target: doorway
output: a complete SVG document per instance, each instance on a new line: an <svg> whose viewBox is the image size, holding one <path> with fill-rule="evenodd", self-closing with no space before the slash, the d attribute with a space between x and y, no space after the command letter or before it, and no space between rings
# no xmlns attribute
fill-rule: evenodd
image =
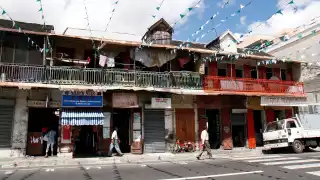
<svg viewBox="0 0 320 180"><path fill-rule="evenodd" d="M130 138L130 122L131 109L119 109L115 108L117 109L113 109L113 117L112 124L113 130L116 126L118 129L118 138L120 139L120 143L119 145L122 152L123 153L130 153L130 143L131 145Z"/></svg>
<svg viewBox="0 0 320 180"><path fill-rule="evenodd" d="M254 125L256 141L256 146L263 146L263 128L262 121L261 116L262 118L262 111L258 110L254 110L253 112L254 120Z"/></svg>
<svg viewBox="0 0 320 180"><path fill-rule="evenodd" d="M73 127L74 141L74 156L79 158L80 157L86 157L97 156L98 149L99 143L99 133L102 129L101 126L95 126L89 125L87 126L75 126Z"/></svg>
<svg viewBox="0 0 320 180"><path fill-rule="evenodd" d="M207 108L206 113L208 120L208 124L209 142L212 150L213 149L219 149L221 144L221 127L219 111L218 109L208 109Z"/></svg>
<svg viewBox="0 0 320 180"><path fill-rule="evenodd" d="M195 122L194 117L195 117L193 109L177 109L175 110L176 120L176 135L178 139L182 142L187 141L195 142Z"/></svg>
<svg viewBox="0 0 320 180"><path fill-rule="evenodd" d="M46 132L50 129L56 131L57 133L55 139L56 143L58 138L59 117L56 114L57 109L55 108L29 108L28 125L28 137L28 141L30 137L37 137L39 138L44 136ZM27 155L38 156L44 156L46 153L46 141L43 141L41 145L40 141L35 141L33 140L32 144L36 143L34 142L39 142L39 144L37 145L32 145L28 143L27 146L28 152L27 150ZM53 155L57 155L57 143L54 146ZM48 153L52 154L51 149Z"/></svg>
<svg viewBox="0 0 320 180"><path fill-rule="evenodd" d="M244 113L241 113L237 114L231 114L230 118L231 120L232 130L232 134L233 146L236 147L244 147L246 146L247 134L246 121L246 117Z"/></svg>

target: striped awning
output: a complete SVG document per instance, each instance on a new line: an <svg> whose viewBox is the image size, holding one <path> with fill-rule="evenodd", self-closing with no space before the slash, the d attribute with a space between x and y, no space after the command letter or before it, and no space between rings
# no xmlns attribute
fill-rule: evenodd
<svg viewBox="0 0 320 180"><path fill-rule="evenodd" d="M85 125L103 125L104 121L104 116L102 112L98 110L86 110L68 109L64 109L61 114L61 125L78 125L76 126Z"/></svg>

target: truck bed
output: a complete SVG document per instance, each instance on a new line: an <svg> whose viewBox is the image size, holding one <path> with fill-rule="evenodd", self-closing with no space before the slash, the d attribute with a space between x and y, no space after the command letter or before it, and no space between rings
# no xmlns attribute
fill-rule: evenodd
<svg viewBox="0 0 320 180"><path fill-rule="evenodd" d="M320 139L320 129L316 130L303 130L303 137L306 138L312 138L319 137Z"/></svg>

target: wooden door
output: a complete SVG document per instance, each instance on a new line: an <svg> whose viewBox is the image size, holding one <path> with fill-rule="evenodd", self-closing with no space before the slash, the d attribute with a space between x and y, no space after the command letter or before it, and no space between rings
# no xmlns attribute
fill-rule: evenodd
<svg viewBox="0 0 320 180"><path fill-rule="evenodd" d="M177 109L175 110L176 120L176 135L182 142L184 141L188 141L195 142L195 119L194 109Z"/></svg>

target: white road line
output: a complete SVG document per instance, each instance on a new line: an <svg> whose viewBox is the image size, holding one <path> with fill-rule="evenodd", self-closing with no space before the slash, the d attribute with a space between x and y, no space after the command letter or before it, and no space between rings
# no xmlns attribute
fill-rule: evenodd
<svg viewBox="0 0 320 180"><path fill-rule="evenodd" d="M3 174L8 175L14 173L11 171L7 171Z"/></svg>
<svg viewBox="0 0 320 180"><path fill-rule="evenodd" d="M316 171L314 172L308 172L306 173L311 174L316 176L320 176L320 171Z"/></svg>
<svg viewBox="0 0 320 180"><path fill-rule="evenodd" d="M290 160L300 159L302 158L294 157L287 157L283 158L278 158L264 159L252 160L246 161L250 163L257 162L266 162L275 161Z"/></svg>
<svg viewBox="0 0 320 180"><path fill-rule="evenodd" d="M296 160L288 161L274 162L262 163L260 164L267 165L282 165L289 164L302 163L315 162L319 162L320 160L318 159L307 159L303 160Z"/></svg>
<svg viewBox="0 0 320 180"><path fill-rule="evenodd" d="M311 163L313 164L308 164L298 165L284 166L281 168L290 169L300 169L313 168L320 167L320 163Z"/></svg>
<svg viewBox="0 0 320 180"><path fill-rule="evenodd" d="M199 179L205 179L210 178L221 177L232 176L245 175L250 174L261 173L264 171L252 171L250 172L243 172L235 173L219 174L214 175L200 176L189 177L179 178L163 179L158 179L161 180L184 180Z"/></svg>
<svg viewBox="0 0 320 180"><path fill-rule="evenodd" d="M273 156L254 156L250 157L246 156L247 157L230 158L233 160L244 160L257 159L272 158L279 158L284 156L275 155Z"/></svg>

